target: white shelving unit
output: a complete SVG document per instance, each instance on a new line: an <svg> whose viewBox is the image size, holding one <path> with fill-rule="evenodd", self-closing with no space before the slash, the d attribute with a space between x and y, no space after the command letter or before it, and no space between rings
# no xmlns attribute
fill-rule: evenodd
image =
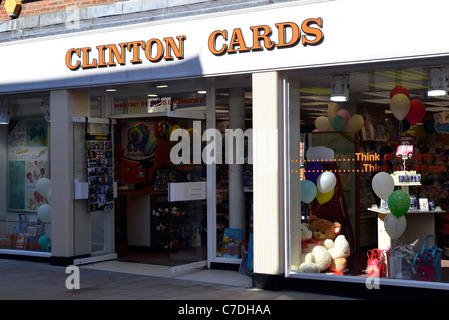
<svg viewBox="0 0 449 320"><path fill-rule="evenodd" d="M392 244L392 240L385 230L384 221L385 217L391 212L387 209L383 208L368 208L368 210L377 213L378 229L378 249L387 249L393 246L411 244L418 240L415 247L418 251L422 246L423 241L427 235L435 233L435 213L442 213L442 210L410 210L404 215L407 223L406 229L403 235ZM397 171L391 175L395 182L395 186L400 187L405 192L409 193L409 188L415 186L419 186L422 184L418 181L410 182L411 180L407 182L399 181L399 176L406 176L410 177L415 176L421 176L414 171Z"/></svg>

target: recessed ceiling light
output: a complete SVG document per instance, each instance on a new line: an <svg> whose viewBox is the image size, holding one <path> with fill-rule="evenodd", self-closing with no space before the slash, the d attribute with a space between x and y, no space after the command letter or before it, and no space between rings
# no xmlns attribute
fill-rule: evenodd
<svg viewBox="0 0 449 320"><path fill-rule="evenodd" d="M205 94L208 92L205 90L200 90L196 92L199 94Z"/></svg>
<svg viewBox="0 0 449 320"><path fill-rule="evenodd" d="M118 89L112 88L108 88L110 89L105 89L106 92L114 92L118 91Z"/></svg>
<svg viewBox="0 0 449 320"><path fill-rule="evenodd" d="M146 95L149 97L158 97L158 95L156 94L151 93Z"/></svg>
<svg viewBox="0 0 449 320"><path fill-rule="evenodd" d="M165 84L163 85L157 85L156 88L166 88L169 86Z"/></svg>

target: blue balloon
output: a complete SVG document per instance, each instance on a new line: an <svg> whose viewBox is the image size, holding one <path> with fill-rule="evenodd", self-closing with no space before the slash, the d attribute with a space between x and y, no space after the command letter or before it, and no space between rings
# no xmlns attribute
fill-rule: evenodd
<svg viewBox="0 0 449 320"><path fill-rule="evenodd" d="M318 162L311 162L306 165L304 172L306 180L308 180L316 184L319 176L322 172L324 172L323 166Z"/></svg>
<svg viewBox="0 0 449 320"><path fill-rule="evenodd" d="M50 244L48 236L44 235L38 239L38 243L40 246L42 251L50 251Z"/></svg>
<svg viewBox="0 0 449 320"><path fill-rule="evenodd" d="M311 203L315 198L317 193L317 189L316 184L309 180L301 180L301 201L307 204Z"/></svg>

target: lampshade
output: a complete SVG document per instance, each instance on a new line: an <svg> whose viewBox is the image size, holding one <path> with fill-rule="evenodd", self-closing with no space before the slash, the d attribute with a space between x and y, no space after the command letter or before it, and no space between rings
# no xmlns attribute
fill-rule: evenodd
<svg viewBox="0 0 449 320"><path fill-rule="evenodd" d="M9 124L10 118L9 108L7 107L2 106L1 108L0 106L0 124Z"/></svg>
<svg viewBox="0 0 449 320"><path fill-rule="evenodd" d="M438 68L434 68L429 70L428 75L428 96L443 96L447 95L447 70L445 69Z"/></svg>
<svg viewBox="0 0 449 320"><path fill-rule="evenodd" d="M335 76L332 81L331 88L331 101L338 102L343 102L348 100L349 94L349 82L347 77L343 76Z"/></svg>

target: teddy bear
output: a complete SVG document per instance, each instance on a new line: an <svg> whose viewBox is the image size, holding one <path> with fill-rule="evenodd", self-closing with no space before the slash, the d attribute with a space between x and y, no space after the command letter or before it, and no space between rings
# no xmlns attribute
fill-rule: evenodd
<svg viewBox="0 0 449 320"><path fill-rule="evenodd" d="M341 231L341 224L337 222L331 222L325 219L318 218L317 216L311 215L308 220L309 227L312 232L312 237L316 240L322 241L327 239L334 240Z"/></svg>
<svg viewBox="0 0 449 320"><path fill-rule="evenodd" d="M326 270L330 267L332 261L332 257L326 248L322 244L321 246L321 241L313 239L312 232L309 227L307 223L301 223L301 263L299 267L299 272L312 273L318 273L322 272Z"/></svg>
<svg viewBox="0 0 449 320"><path fill-rule="evenodd" d="M323 241L324 248L326 247L332 258L331 264L328 271L335 272L341 274L345 270L347 262L346 258L350 256L350 247L349 243L344 235L338 235L334 241L327 239Z"/></svg>
<svg viewBox="0 0 449 320"><path fill-rule="evenodd" d="M341 274L346 267L347 260L346 259L350 254L350 246L344 235L340 235L341 228L341 224L337 222L332 222L325 219L321 219L313 215L308 218L308 224L312 234L313 239L321 241L322 246L326 248L331 257L331 261L328 267L329 271Z"/></svg>

